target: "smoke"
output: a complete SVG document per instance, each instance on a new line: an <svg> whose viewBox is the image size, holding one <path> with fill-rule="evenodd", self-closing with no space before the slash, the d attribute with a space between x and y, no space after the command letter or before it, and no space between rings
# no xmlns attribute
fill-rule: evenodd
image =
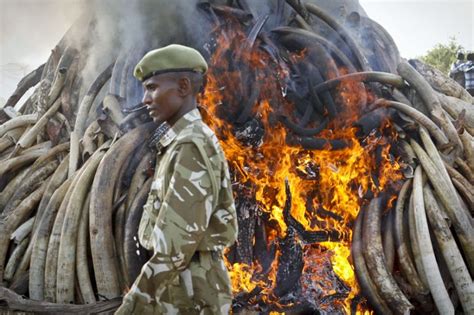
<svg viewBox="0 0 474 315"><path fill-rule="evenodd" d="M204 13L197 8L198 0L88 0L84 1L74 0L0 0L1 9L1 46L0 65L11 63L26 65L21 72L12 78L6 78L2 71L0 89L9 84L10 93L5 93L2 89L0 96L7 98L19 80L27 73L47 60L51 50L59 43L64 34L68 41L65 45L71 45L77 48L85 61L82 67L83 86L89 86L99 73L118 58L126 59L131 55L132 63L140 58L146 51L172 43L178 43L192 46L206 54L204 44L208 40L211 27ZM334 12L350 11L360 8L358 0L312 0L337 16ZM266 27L271 27L276 10L277 1L247 1L255 18L268 13L271 17ZM285 7L285 16L292 11L282 0L281 2ZM214 0L214 4L227 2Z"/></svg>
<svg viewBox="0 0 474 315"><path fill-rule="evenodd" d="M87 59L81 75L86 86L90 85L100 72L116 60L123 63L134 64L143 56L146 51L172 43L186 44L196 46L197 41L191 40L203 37L202 26L205 22L203 18L196 9L197 0L181 0L177 1L157 0L142 0L138 1L118 0L90 0L85 2L81 19L76 22L79 26L68 37L72 38L71 44L88 53ZM133 66L127 71L131 74ZM202 50L202 46L196 48Z"/></svg>
<svg viewBox="0 0 474 315"><path fill-rule="evenodd" d="M82 12L81 1L66 0L0 0L0 97L7 99L11 94L22 77L46 61L51 51L71 24Z"/></svg>
<svg viewBox="0 0 474 315"><path fill-rule="evenodd" d="M120 52L125 54L132 53L138 54L138 59L147 50L175 42L185 44L192 44L192 38L200 38L205 34L200 32L205 21L196 8L197 0L180 0L176 1L160 0L141 0L137 1L117 0L89 0L85 1L73 0L0 0L0 41L0 96L5 99L9 97L22 77L47 60L53 48L58 44L65 34L68 40L65 45L73 45L83 54L87 53L87 59L83 68L82 77L86 86L104 69L117 58Z"/></svg>

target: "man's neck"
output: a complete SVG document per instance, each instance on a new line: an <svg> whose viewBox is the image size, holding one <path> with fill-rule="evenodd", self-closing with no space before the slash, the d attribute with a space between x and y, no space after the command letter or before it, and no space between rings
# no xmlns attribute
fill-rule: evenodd
<svg viewBox="0 0 474 315"><path fill-rule="evenodd" d="M197 107L197 104L195 99L193 98L191 99L185 103L183 105L177 114L172 117L169 121L167 121L170 126L173 126L178 120L189 112Z"/></svg>

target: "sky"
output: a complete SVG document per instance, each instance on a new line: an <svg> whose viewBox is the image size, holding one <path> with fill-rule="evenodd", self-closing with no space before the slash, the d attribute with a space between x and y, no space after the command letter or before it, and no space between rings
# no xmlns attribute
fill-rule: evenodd
<svg viewBox="0 0 474 315"><path fill-rule="evenodd" d="M458 43L462 45L466 50L474 50L474 0L439 0L435 1L425 0L359 0L359 2L371 18L383 26L391 35L394 39L401 53L402 57L409 58L414 58L424 54L435 45L439 43L448 43L450 37L455 37Z"/></svg>
<svg viewBox="0 0 474 315"><path fill-rule="evenodd" d="M22 77L47 60L51 50L67 30L71 22L81 13L81 0L0 0L0 105L9 97ZM440 0L436 1L420 0L358 0L370 17L383 26L393 37L403 57L408 58L413 58L424 54L437 43L447 43L450 37L455 37L458 42L468 50L474 50L474 0Z"/></svg>

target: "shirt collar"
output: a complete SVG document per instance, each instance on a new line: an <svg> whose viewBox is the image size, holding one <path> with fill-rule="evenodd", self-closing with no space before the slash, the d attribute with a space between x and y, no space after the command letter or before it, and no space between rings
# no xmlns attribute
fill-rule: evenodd
<svg viewBox="0 0 474 315"><path fill-rule="evenodd" d="M199 109L195 108L184 115L172 126L164 133L157 144L157 149L162 149L166 147L173 142L173 141L180 132L191 123L197 120L201 120L202 118Z"/></svg>

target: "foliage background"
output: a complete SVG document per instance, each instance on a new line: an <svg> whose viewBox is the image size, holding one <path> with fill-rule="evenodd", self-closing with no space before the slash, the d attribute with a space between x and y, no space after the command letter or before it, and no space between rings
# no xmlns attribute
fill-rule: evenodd
<svg viewBox="0 0 474 315"><path fill-rule="evenodd" d="M456 53L460 50L465 50L457 41L455 37L451 37L447 44L440 43L436 45L431 49L427 51L425 55L419 57L422 61L433 66L441 71L446 74L448 74L451 66L456 59Z"/></svg>

